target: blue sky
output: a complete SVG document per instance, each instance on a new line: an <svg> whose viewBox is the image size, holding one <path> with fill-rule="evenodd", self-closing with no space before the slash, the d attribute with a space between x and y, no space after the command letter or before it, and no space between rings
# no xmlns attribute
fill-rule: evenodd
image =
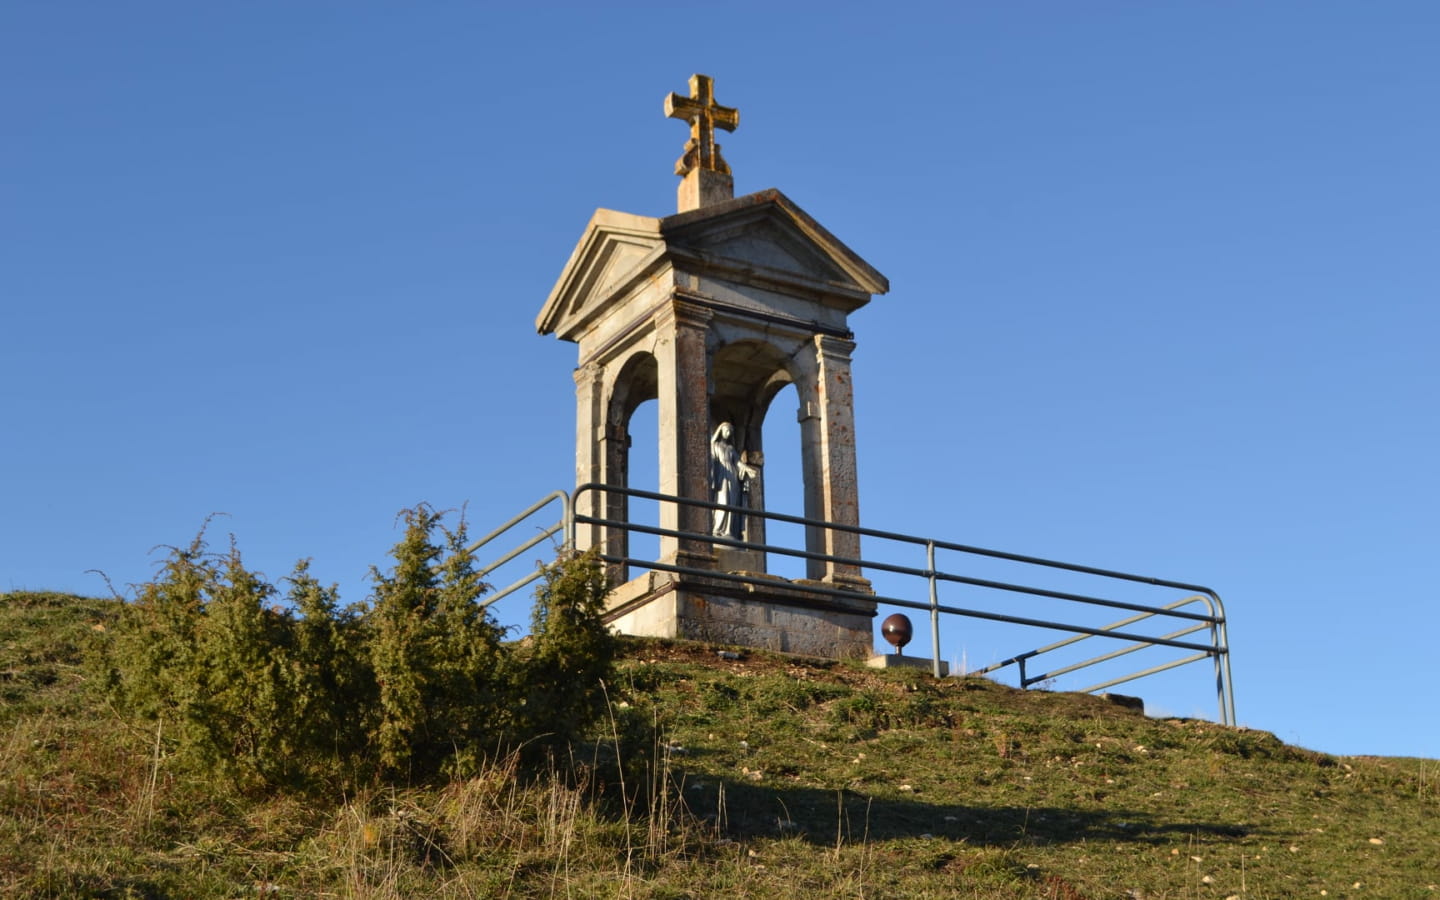
<svg viewBox="0 0 1440 900"><path fill-rule="evenodd" d="M0 16L0 588L100 593L150 577L157 545L186 543L213 512L212 545L233 534L250 565L279 580L303 556L350 601L366 597L366 573L398 538L395 512L421 501L467 511L476 532L573 479L573 345L535 335L533 320L594 208L670 214L685 126L664 118L660 101L698 71L715 76L718 100L741 109L740 130L721 137L739 194L776 186L891 279L892 291L852 316L862 522L869 526L1211 585L1228 604L1239 721L1320 751L1440 757L1440 716L1435 715L1440 431L1440 262L1440 8L1423 2L775 4L501 7L475 3L11 3ZM1194 666L1130 688L1163 712L1214 715L1204 673ZM944 656L976 666L1028 647L971 626L947 626Z"/></svg>

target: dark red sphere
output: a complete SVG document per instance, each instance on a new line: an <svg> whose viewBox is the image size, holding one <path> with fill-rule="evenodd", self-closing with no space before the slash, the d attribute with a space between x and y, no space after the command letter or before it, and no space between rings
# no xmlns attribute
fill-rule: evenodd
<svg viewBox="0 0 1440 900"><path fill-rule="evenodd" d="M887 641L898 649L902 649L913 638L913 626L910 619L905 614L897 613L889 616L882 622L881 629L882 635Z"/></svg>

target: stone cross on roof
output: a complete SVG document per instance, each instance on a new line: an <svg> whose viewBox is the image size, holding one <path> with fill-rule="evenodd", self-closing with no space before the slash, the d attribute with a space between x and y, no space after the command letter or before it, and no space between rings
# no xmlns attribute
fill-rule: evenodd
<svg viewBox="0 0 1440 900"><path fill-rule="evenodd" d="M691 136L685 147L685 153L676 164L676 174L682 176L697 168L730 174L730 169L721 156L720 147L715 141L714 130L717 126L727 131L735 131L739 117L736 109L718 105L714 100L713 79L707 75L695 74L689 80L691 96L687 98L671 92L665 100L664 108L667 117L685 119L691 123Z"/></svg>
<svg viewBox="0 0 1440 900"><path fill-rule="evenodd" d="M684 177L679 193L679 209L683 212L733 198L733 181L730 168L721 155L720 146L715 140L715 127L734 132L739 120L738 109L718 105L714 100L713 79L707 75L695 74L689 80L690 98L672 92L665 98L664 109L667 116L688 121L691 127L691 135L685 146L685 152L675 165L675 173Z"/></svg>

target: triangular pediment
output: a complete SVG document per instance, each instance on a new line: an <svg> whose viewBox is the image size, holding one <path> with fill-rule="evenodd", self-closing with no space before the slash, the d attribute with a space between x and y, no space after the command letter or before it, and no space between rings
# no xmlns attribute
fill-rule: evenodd
<svg viewBox="0 0 1440 900"><path fill-rule="evenodd" d="M873 294L888 292L888 280L776 189L772 189L664 219L660 225L670 256L678 261L687 257L713 268L731 268L749 280L764 279L850 298L849 308L863 304Z"/></svg>
<svg viewBox="0 0 1440 900"><path fill-rule="evenodd" d="M661 220L602 209L596 211L535 322L540 334L556 333L568 339L604 309L609 298L621 293L661 262L664 246L658 230Z"/></svg>
<svg viewBox="0 0 1440 900"><path fill-rule="evenodd" d="M768 190L661 219L597 209L535 322L539 332L574 341L663 267L729 282L809 298L846 313L866 304L873 294L888 292L888 280L777 190Z"/></svg>
<svg viewBox="0 0 1440 900"><path fill-rule="evenodd" d="M751 223L721 233L703 234L678 246L697 251L711 257L745 263L750 268L759 268L805 280L845 284L849 287L857 287L847 273L785 223L766 219Z"/></svg>

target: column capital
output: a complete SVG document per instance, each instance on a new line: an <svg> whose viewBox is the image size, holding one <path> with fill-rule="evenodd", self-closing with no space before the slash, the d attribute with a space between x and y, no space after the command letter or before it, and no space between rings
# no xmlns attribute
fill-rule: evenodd
<svg viewBox="0 0 1440 900"><path fill-rule="evenodd" d="M597 384L603 380L604 364L592 359L579 365L573 371L573 378L578 386L586 383Z"/></svg>
<svg viewBox="0 0 1440 900"><path fill-rule="evenodd" d="M814 336L815 345L819 354L832 359L839 358L849 360L856 346L856 341L828 334L820 333Z"/></svg>
<svg viewBox="0 0 1440 900"><path fill-rule="evenodd" d="M672 295L669 302L663 305L656 314L657 324L672 325L678 328L693 328L700 329L707 328L714 317L714 311L706 305Z"/></svg>

